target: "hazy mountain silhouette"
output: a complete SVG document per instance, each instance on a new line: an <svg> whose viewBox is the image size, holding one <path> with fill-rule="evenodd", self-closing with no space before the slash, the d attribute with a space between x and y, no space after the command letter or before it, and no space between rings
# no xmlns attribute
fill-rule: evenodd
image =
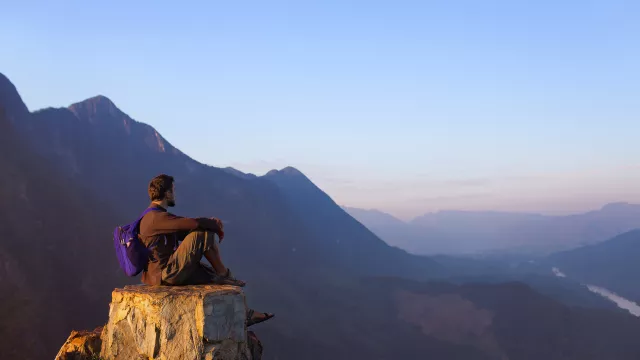
<svg viewBox="0 0 640 360"><path fill-rule="evenodd" d="M523 285L521 300L534 318L513 316L514 321L492 323L491 338L465 340L428 331L405 311L416 302L410 298L389 307L397 300L394 285L398 276L420 279L446 275L450 270L430 258L411 255L386 244L341 209L300 172L290 167L261 177L242 176L233 171L200 164L178 150L151 127L130 118L105 97L98 96L65 108L48 108L29 114L12 84L0 76L1 184L3 193L0 252L0 306L3 320L0 324L2 358L38 359L53 355L72 328L91 328L106 321L110 291L131 281L118 269L110 237L113 228L134 218L147 206L146 186L150 178L162 172L176 176L177 200L176 214L217 216L226 221L227 238L220 248L228 264L240 278L248 281L247 295L250 306L278 313L278 320L256 327L265 344L267 359L346 359L405 358L420 355L452 359L483 359L504 351L513 359L527 359L538 353L534 341L518 347L521 338L501 338L502 334L523 334L533 325L540 335L558 324L543 320L550 300ZM570 332L553 333L551 338L535 337L536 341L563 341L564 346L549 346L550 359L566 353L577 354L624 346L629 355L638 354L634 345L627 346L626 330L633 334L637 319L614 311L584 310L584 316L569 315L570 324L579 324L587 334L595 334L603 322L607 333L600 340ZM441 326L475 330L487 311L497 311L492 303L507 302L512 293L500 291L501 287L485 285L472 302L481 315L467 324L464 318L441 322ZM371 279L382 274L395 278Z"/></svg>
<svg viewBox="0 0 640 360"><path fill-rule="evenodd" d="M391 245L398 246L410 252L420 254L429 254L442 253L446 254L497 253L503 252L542 254L571 249L605 240L621 233L640 227L640 205L621 203L607 204L601 209L580 214L565 216L547 216L536 214L497 212L465 211L444 211L423 215L407 223L391 223L387 218L367 216L363 211L348 208L349 213Z"/></svg>
<svg viewBox="0 0 640 360"><path fill-rule="evenodd" d="M525 283L536 291L568 305L608 309L616 309L615 304L591 292L587 288L576 282L569 279L559 279L551 275L549 266L542 268L537 262L529 263L529 257L520 258L516 256L475 257L467 257L438 255L430 257L446 269L446 281L459 284L470 283L485 283L496 284L506 282L520 282ZM411 228L407 223L388 214L375 210L365 210L354 208L342 207L348 212L358 219L374 220L377 224L386 223L385 229L376 229L375 231L387 232L397 236Z"/></svg>
<svg viewBox="0 0 640 360"><path fill-rule="evenodd" d="M556 266L569 277L585 283L604 287L630 300L640 303L640 287L638 283L638 274L640 274L640 230L635 230L620 235L601 243L551 255L546 263L550 266Z"/></svg>
<svg viewBox="0 0 640 360"><path fill-rule="evenodd" d="M374 209L363 209L345 206L341 207L353 217L357 220L363 224L368 227L367 223L368 224L373 225L377 228L386 227L399 227L406 226L407 222L401 220L387 213Z"/></svg>
<svg viewBox="0 0 640 360"><path fill-rule="evenodd" d="M383 240L390 245L398 247L411 253L428 255L439 254L461 254L472 252L470 249L464 249L465 244L459 241L454 239L449 235L437 229L425 229L421 227L413 225L396 218L391 215L375 209L367 210L350 207L342 207L345 211Z"/></svg>
<svg viewBox="0 0 640 360"><path fill-rule="evenodd" d="M327 194L323 192L302 173L293 167L288 167L279 171L273 170L267 173L264 178L270 180L278 186L291 206L294 212L301 215L300 220L311 233L313 240L324 244L326 252L317 254L322 257L328 257L337 262L348 264L349 269L355 273L365 275L375 274L386 275L393 273L408 277L421 277L417 274L429 274L433 276L442 270L438 264L427 258L414 256L408 257L405 251L397 248L392 248L338 206Z"/></svg>

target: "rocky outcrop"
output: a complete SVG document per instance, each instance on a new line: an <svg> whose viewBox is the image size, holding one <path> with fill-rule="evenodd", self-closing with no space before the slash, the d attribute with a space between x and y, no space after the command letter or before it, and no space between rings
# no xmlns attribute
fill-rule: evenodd
<svg viewBox="0 0 640 360"><path fill-rule="evenodd" d="M55 360L89 360L98 359L101 348L101 333L103 328L99 327L92 331L73 331L56 356Z"/></svg>
<svg viewBox="0 0 640 360"><path fill-rule="evenodd" d="M144 358L149 359L193 360L197 359L238 360L252 359L249 348L246 327L246 304L244 294L239 287L214 285L173 287L136 285L114 290L110 306L109 321L103 331L100 358L107 360Z"/></svg>

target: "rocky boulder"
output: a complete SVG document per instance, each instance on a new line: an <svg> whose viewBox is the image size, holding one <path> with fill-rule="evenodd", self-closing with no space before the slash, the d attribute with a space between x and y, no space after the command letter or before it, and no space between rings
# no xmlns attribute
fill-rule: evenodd
<svg viewBox="0 0 640 360"><path fill-rule="evenodd" d="M108 323L102 332L102 345L99 357L106 360L117 359L148 359L195 360L205 359L228 360L254 360L257 356L252 356L250 349L256 348L256 344L250 343L254 338L247 335L246 322L246 302L242 290L238 287L213 285L174 287L137 285L113 290Z"/></svg>
<svg viewBox="0 0 640 360"><path fill-rule="evenodd" d="M92 331L73 331L56 356L55 360L90 360L98 358L101 348L101 333L103 328L100 327Z"/></svg>

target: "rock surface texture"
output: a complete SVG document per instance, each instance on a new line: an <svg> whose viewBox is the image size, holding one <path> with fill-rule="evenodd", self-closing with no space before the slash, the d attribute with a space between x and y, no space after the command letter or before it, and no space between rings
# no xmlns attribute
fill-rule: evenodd
<svg viewBox="0 0 640 360"><path fill-rule="evenodd" d="M101 327L91 331L73 331L56 356L55 360L89 360L98 358L101 348L101 333L103 328Z"/></svg>
<svg viewBox="0 0 640 360"><path fill-rule="evenodd" d="M253 360L249 347L245 320L246 316L246 304L244 295L240 288L229 286L212 285L175 287L137 285L113 290L108 323L102 332L102 344L100 359L130 359L205 360Z"/></svg>

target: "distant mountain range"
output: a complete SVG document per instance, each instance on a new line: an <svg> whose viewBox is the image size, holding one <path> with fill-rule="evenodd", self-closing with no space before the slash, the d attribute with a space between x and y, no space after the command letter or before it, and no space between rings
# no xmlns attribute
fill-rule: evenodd
<svg viewBox="0 0 640 360"><path fill-rule="evenodd" d="M503 253L544 254L576 248L606 240L614 236L640 227L640 205L621 203L606 204L601 209L580 214L564 216L548 216L536 214L497 212L445 211L423 215L408 222L404 222L380 211L345 207L346 211L389 244L417 254L452 254Z"/></svg>
<svg viewBox="0 0 640 360"><path fill-rule="evenodd" d="M217 216L227 221L227 237L220 250L237 276L247 281L247 300L252 307L278 313L278 319L255 328L265 346L265 359L390 359L423 357L449 359L602 359L606 353L618 359L638 359L640 347L634 336L640 329L640 319L598 304L583 288L559 285L558 279L543 276L531 281L511 274L501 265L476 264L464 259L440 259L414 255L388 245L343 210L294 167L273 171L260 177L198 163L174 147L151 126L133 120L103 95L63 108L49 108L30 113L10 80L0 74L0 188L2 192L0 231L0 347L1 359L39 359L53 356L72 329L88 329L106 322L111 289L133 282L119 270L110 238L113 227L131 221L149 204L145 189L150 178L160 173L175 175L178 197L175 213L193 216Z"/></svg>

